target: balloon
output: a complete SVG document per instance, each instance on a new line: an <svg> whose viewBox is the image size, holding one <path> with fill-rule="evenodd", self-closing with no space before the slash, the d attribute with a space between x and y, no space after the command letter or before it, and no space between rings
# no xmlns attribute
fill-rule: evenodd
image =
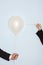
<svg viewBox="0 0 43 65"><path fill-rule="evenodd" d="M19 32L21 32L19 31L23 28L24 24L23 20L18 16L13 16L9 19L8 24L9 28L11 29L13 33L17 34Z"/></svg>

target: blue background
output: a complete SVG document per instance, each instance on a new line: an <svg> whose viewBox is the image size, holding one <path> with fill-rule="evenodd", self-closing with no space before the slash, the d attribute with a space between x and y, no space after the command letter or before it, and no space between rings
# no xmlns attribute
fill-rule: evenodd
<svg viewBox="0 0 43 65"><path fill-rule="evenodd" d="M7 52L13 54L11 53L18 52L19 53L19 57L17 61L14 61L10 60L9 62L1 58L0 59L0 65L43 65L43 46L42 46L40 41L36 34L37 30L34 24L41 23L42 25L42 29L43 27L43 0L0 0L0 48L1 48ZM8 27L8 21L11 16L19 16L23 19L24 23L24 27L23 30L18 34L20 35L14 36L16 35L12 33Z"/></svg>

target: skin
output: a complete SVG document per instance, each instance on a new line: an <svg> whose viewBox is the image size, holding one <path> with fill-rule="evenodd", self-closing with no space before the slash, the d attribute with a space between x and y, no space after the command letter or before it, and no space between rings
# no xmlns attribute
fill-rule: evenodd
<svg viewBox="0 0 43 65"><path fill-rule="evenodd" d="M12 60L17 60L19 55L20 54L14 53L13 52L11 59Z"/></svg>
<svg viewBox="0 0 43 65"><path fill-rule="evenodd" d="M37 23L39 24L36 24L36 28L39 30L43 29L42 28L41 24Z"/></svg>

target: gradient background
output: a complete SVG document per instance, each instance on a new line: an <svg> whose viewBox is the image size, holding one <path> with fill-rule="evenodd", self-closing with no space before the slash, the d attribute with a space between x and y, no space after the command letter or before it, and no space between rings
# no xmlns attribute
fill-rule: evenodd
<svg viewBox="0 0 43 65"><path fill-rule="evenodd" d="M1 58L0 59L0 65L43 65L43 46L42 46L40 41L36 34L35 34L37 31L36 26L35 28L34 24L39 23L41 23L42 24L42 28L43 28L43 0L0 0L0 48L1 48L6 51L10 53L17 52L19 53L19 57L17 61L11 61L13 60L9 61L9 62ZM24 21L24 27L22 31L21 31L19 35L15 36L10 30L8 27L8 21L11 16L20 16ZM32 25L27 25L30 24Z"/></svg>

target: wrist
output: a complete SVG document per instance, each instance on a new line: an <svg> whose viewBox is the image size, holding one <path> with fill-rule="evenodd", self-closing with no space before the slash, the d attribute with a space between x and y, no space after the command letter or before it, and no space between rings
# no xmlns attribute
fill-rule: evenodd
<svg viewBox="0 0 43 65"><path fill-rule="evenodd" d="M12 54L9 56L9 60L13 59L12 58Z"/></svg>
<svg viewBox="0 0 43 65"><path fill-rule="evenodd" d="M39 31L43 29L41 28L39 29L37 30Z"/></svg>

